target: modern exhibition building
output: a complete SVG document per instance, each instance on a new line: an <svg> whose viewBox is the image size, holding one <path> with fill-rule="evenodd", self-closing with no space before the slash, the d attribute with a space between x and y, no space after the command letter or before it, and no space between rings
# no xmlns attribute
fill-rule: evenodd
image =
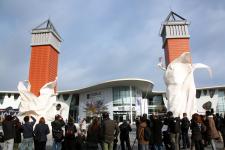
<svg viewBox="0 0 225 150"><path fill-rule="evenodd" d="M132 115L132 122L136 116L141 115L145 113L149 115L153 113L165 114L167 110L166 107L166 95L164 91L152 91L154 85L151 81L142 79L133 79L123 79L113 80L76 90L60 91L57 94L58 101L62 102L65 101L70 104L69 111L69 115L78 121L79 118L87 118L105 111L109 112L111 118L115 120L121 121L125 119L130 120ZM216 113L225 113L225 86L216 86L214 87L206 87L197 89L196 97L198 106L198 113L204 114L203 104L207 102L212 102L212 107ZM0 91L0 112L2 116L9 111L13 114L14 113L18 113L18 108L20 103L19 96L19 92L5 91Z"/></svg>
<svg viewBox="0 0 225 150"><path fill-rule="evenodd" d="M89 118L95 115L99 115L103 112L109 112L110 118L120 121L125 120L129 120L133 122L136 116L142 115L145 113L149 115L153 113L164 114L167 112L167 100L165 91L154 91L154 82L145 79L133 78L126 78L124 79L117 79L101 83L91 86L79 89L62 91L57 91L56 95L58 103L66 104L69 109L64 117L72 116L77 121L81 118ZM47 83L54 80L57 76L59 48L61 38L50 20L48 20L32 30L31 54L29 74L29 80L31 84L31 92L38 96L40 95L40 88ZM166 19L161 28L161 34L163 41L163 46L165 53L165 61L167 65L173 60L184 52L190 51L189 40L190 36L188 32L188 27L189 23L185 19L171 11L169 15ZM217 86L197 88L196 91L196 97L198 113L205 113L203 106L210 105L216 113L223 113L225 110L225 85L223 86ZM13 114L17 114L19 110L21 102L21 99L18 91L0 91L0 115L3 116L7 113Z"/></svg>

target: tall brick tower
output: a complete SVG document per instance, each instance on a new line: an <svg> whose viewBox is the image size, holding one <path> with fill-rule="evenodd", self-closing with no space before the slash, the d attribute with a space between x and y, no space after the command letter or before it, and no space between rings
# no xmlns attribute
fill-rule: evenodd
<svg viewBox="0 0 225 150"><path fill-rule="evenodd" d="M188 27L190 23L185 19L172 11L171 11L164 22L163 23L161 27L160 35L161 35L163 41L163 45L162 47L164 48L165 58L166 68L169 64L169 63L179 56L184 52L189 52L190 48L189 42L190 36L188 31Z"/></svg>
<svg viewBox="0 0 225 150"><path fill-rule="evenodd" d="M39 96L39 92L41 87L45 84L51 81L54 81L57 75L58 63L59 47L61 42L61 38L60 36L53 25L50 20L47 20L32 30L31 54L30 63L29 76L29 80L31 84L31 92L38 96Z"/></svg>

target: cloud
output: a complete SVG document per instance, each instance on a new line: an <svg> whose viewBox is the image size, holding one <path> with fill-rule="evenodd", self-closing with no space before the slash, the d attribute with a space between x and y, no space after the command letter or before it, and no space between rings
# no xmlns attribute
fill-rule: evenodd
<svg viewBox="0 0 225 150"><path fill-rule="evenodd" d="M19 80L23 80L28 78L29 68L31 30L38 25L50 17L50 18L63 39L59 61L59 70L58 74L59 78L59 90L66 90L79 88L112 79L130 77L136 77L151 80L155 83L155 90L164 90L163 73L156 65L158 62L158 57L163 56L162 41L159 35L159 31L161 24L169 13L170 8L191 22L189 29L191 37L190 42L193 62L199 62L207 64L212 67L213 73L213 78L209 79L203 70L195 73L197 87L220 85L225 83L224 78L225 70L220 68L224 61L224 47L225 31L223 28L225 21L225 6L223 1L214 2L207 0L203 3L199 1L163 1L165 0L135 1L126 0L100 1L101 0L91 1L84 0L72 1L51 0L15 1L9 0L0 2L1 33L0 38L0 50L1 54L0 59L0 77L1 83L0 90L16 90L16 86Z"/></svg>

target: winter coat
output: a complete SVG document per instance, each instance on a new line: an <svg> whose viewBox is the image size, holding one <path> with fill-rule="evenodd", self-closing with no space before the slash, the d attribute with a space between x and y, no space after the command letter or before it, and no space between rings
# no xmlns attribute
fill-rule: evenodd
<svg viewBox="0 0 225 150"><path fill-rule="evenodd" d="M4 140L14 139L15 135L15 122L14 121L10 121L4 120L2 124L2 126L4 134Z"/></svg>
<svg viewBox="0 0 225 150"><path fill-rule="evenodd" d="M181 121L181 131L184 132L188 132L190 126L190 122L188 118L186 117L184 117Z"/></svg>
<svg viewBox="0 0 225 150"><path fill-rule="evenodd" d="M22 140L21 135L22 131L22 127L20 122L17 122L15 126L15 134L14 143L21 143L21 138Z"/></svg>
<svg viewBox="0 0 225 150"><path fill-rule="evenodd" d="M153 124L152 128L153 138L153 143L156 144L162 144L162 128L163 124L161 120L159 119L152 119L152 124Z"/></svg>
<svg viewBox="0 0 225 150"><path fill-rule="evenodd" d="M63 132L62 128L65 124L65 123L62 119L60 120L56 120L52 122L51 121L52 130L52 134L53 138L58 140L54 133L56 132L54 131L62 131Z"/></svg>
<svg viewBox="0 0 225 150"><path fill-rule="evenodd" d="M36 121L36 119L35 118L31 116L32 120L32 122L25 122L25 124L22 124L23 138L32 138L33 136L33 127Z"/></svg>
<svg viewBox="0 0 225 150"><path fill-rule="evenodd" d="M190 127L192 132L191 139L194 141L198 141L202 140L202 134L205 130L205 128L206 128L204 124L198 123L197 123L193 121L194 122L192 122Z"/></svg>
<svg viewBox="0 0 225 150"><path fill-rule="evenodd" d="M88 148L97 147L98 147L99 138L100 134L99 136L100 132L100 126L96 127L98 128L93 129L91 124L88 128L87 135L87 144Z"/></svg>
<svg viewBox="0 0 225 150"><path fill-rule="evenodd" d="M113 142L116 137L117 139L117 137L119 133L119 129L117 124L114 120L106 119L107 120L103 120L101 127L101 131L102 137L103 142L110 143L112 143Z"/></svg>
<svg viewBox="0 0 225 150"><path fill-rule="evenodd" d="M119 126L120 132L120 139L126 140L124 139L129 139L129 132L132 131L130 124L126 123L128 122L124 122Z"/></svg>
<svg viewBox="0 0 225 150"><path fill-rule="evenodd" d="M149 144L149 141L146 141L144 138L144 128L147 127L147 123L145 122L140 122L138 129L138 134L137 132L138 136L138 143L141 144Z"/></svg>
<svg viewBox="0 0 225 150"><path fill-rule="evenodd" d="M213 116L208 116L206 119L205 123L206 127L207 137L211 139L214 139L219 138L219 134L215 126L215 122L214 121Z"/></svg>
<svg viewBox="0 0 225 150"><path fill-rule="evenodd" d="M39 142L43 142L47 141L47 135L50 133L49 128L47 124L40 124L40 123L36 125L34 131L35 139Z"/></svg>

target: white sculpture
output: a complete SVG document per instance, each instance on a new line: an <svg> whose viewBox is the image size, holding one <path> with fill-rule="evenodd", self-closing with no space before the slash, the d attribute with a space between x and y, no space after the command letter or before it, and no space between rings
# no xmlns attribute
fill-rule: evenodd
<svg viewBox="0 0 225 150"><path fill-rule="evenodd" d="M28 86L26 87L23 82L19 82L18 87L19 92L20 94L21 102L19 108L19 116L22 117L26 115L33 115L37 117L35 118L45 117L45 118L47 122L55 120L54 119L55 115L59 113L60 112L64 119L67 119L69 111L69 105L71 100L69 100L69 104L66 103L61 101L57 101L57 99L56 95L54 91L56 84L56 79L55 81L47 83L40 89L40 96L37 97L37 96L30 92L30 88L31 86L29 82L27 80ZM61 104L61 108L60 111L56 110L56 106L57 104Z"/></svg>
<svg viewBox="0 0 225 150"><path fill-rule="evenodd" d="M187 113L188 117L190 118L192 114L197 112L196 98L196 88L195 86L193 73L195 69L202 68L206 68L209 72L210 76L212 75L211 70L209 66L200 63L192 64L191 61L191 56L189 52L185 52L180 56L170 63L167 68L166 70L165 67L164 68L161 61L159 65L161 69L165 70L164 80L166 85L166 96L168 101L167 108L168 111L172 111L175 117L182 117L182 113Z"/></svg>

